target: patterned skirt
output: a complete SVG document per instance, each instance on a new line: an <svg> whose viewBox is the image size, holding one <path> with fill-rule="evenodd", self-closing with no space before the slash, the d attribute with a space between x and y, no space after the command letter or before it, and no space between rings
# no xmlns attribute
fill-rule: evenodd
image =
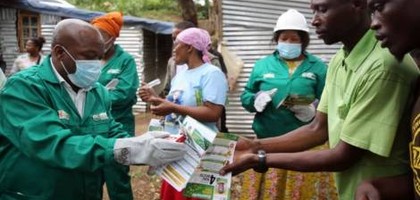
<svg viewBox="0 0 420 200"><path fill-rule="evenodd" d="M263 174L255 172L251 169L242 174L242 185L240 195L240 200L337 200L338 198L334 180L333 173L327 172L320 172L312 173L291 171L279 169L274 169L270 168L267 172ZM318 150L328 148L327 144L316 148Z"/></svg>

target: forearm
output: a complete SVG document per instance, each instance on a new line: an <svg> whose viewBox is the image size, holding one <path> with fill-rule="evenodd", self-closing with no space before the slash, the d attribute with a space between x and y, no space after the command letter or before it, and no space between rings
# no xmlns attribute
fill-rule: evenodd
<svg viewBox="0 0 420 200"><path fill-rule="evenodd" d="M139 86L139 79L136 70L136 66L131 66L130 70L125 70L123 75L122 73L118 78L119 82L116 86L114 90L109 91L113 105L120 106L126 106L128 101L129 102L134 100L132 99L136 99L136 93Z"/></svg>
<svg viewBox="0 0 420 200"><path fill-rule="evenodd" d="M240 98L241 98L241 103L243 108L250 112L256 112L256 109L254 107L254 99L255 93L251 92L249 89L245 88L245 89Z"/></svg>
<svg viewBox="0 0 420 200"><path fill-rule="evenodd" d="M186 106L175 104L174 105L174 113L177 113L183 115L187 115L201 122L217 122L221 116L223 106L219 105L215 106L212 106L215 108L211 108L205 105L196 107Z"/></svg>
<svg viewBox="0 0 420 200"><path fill-rule="evenodd" d="M327 150L323 150L315 151L315 150L293 153L289 153L267 154L267 164L269 167L280 168L289 170L309 172L320 171L341 171L345 170L349 168L359 161L366 151L366 150L355 147L344 142L340 141L335 147Z"/></svg>
<svg viewBox="0 0 420 200"><path fill-rule="evenodd" d="M331 150L320 150L318 151L309 151L294 153L285 153L267 154L266 162L268 167L273 168L277 168L289 170L306 172L329 171L341 171L349 167L348 163L343 163L340 158L331 155Z"/></svg>
<svg viewBox="0 0 420 200"><path fill-rule="evenodd" d="M125 89L121 89L109 91L113 107L114 106L118 106L116 107L123 106L127 106L128 101L129 102L132 102L135 98L136 100L136 89L134 88L123 88Z"/></svg>

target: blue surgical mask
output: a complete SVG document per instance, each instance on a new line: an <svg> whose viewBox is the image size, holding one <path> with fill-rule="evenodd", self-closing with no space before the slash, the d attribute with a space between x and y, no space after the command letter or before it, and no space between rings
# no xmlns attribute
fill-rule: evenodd
<svg viewBox="0 0 420 200"><path fill-rule="evenodd" d="M277 48L280 57L287 59L294 59L300 56L301 54L302 48L300 43L289 43L279 42L276 48Z"/></svg>
<svg viewBox="0 0 420 200"><path fill-rule="evenodd" d="M62 64L64 69L68 75L68 77L73 84L80 88L87 89L88 89L94 85L97 81L98 80L101 73L102 64L100 60L77 60L68 52L66 48L62 47L63 49L75 63L76 65L76 72L70 75L62 61L61 64Z"/></svg>

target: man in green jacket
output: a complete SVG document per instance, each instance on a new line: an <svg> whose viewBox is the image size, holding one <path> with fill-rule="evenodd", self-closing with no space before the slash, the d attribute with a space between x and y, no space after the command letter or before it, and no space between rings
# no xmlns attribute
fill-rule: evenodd
<svg viewBox="0 0 420 200"><path fill-rule="evenodd" d="M120 33L123 23L123 17L121 12L111 12L109 13L98 17L92 20L91 24L99 30L105 42L105 53L102 59L102 63L104 63L98 82L105 86L109 91L112 103L112 109L111 113L116 121L121 123L123 127L131 136L135 136L135 122L132 107L137 101L136 92L139 86L139 80L137 72L135 60L118 45L114 44ZM116 166L118 167L104 168L105 182L107 186L108 194L111 200L115 200L119 199L124 200L129 200L133 198L131 186L131 179L129 175L129 166Z"/></svg>
<svg viewBox="0 0 420 200"><path fill-rule="evenodd" d="M101 61L104 51L104 42L98 30L88 23L74 19L67 19L58 23L53 33L53 39L51 47L51 56L47 57L41 65L18 73L9 79L0 94L0 199L58 199L62 200L87 199L102 199L102 186L104 178L102 168L114 165L146 164L156 166L182 158L185 152L185 145L164 139L170 134L162 132L150 132L137 137L131 137L122 127L120 123L115 122L111 114L111 100L107 90L97 82L101 69Z"/></svg>

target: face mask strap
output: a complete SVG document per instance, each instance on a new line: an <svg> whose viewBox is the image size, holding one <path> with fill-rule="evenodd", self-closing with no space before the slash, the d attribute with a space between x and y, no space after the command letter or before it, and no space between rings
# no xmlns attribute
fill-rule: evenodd
<svg viewBox="0 0 420 200"><path fill-rule="evenodd" d="M75 59L74 58L68 51L65 47L61 45L57 45L57 46L62 48L71 59L76 63ZM66 67L62 61L60 59L60 62L63 67L63 68L67 74L68 75L70 74L66 68Z"/></svg>
<svg viewBox="0 0 420 200"><path fill-rule="evenodd" d="M56 45L62 48L71 59L75 62L76 62L76 60L69 52L65 47L61 45Z"/></svg>
<svg viewBox="0 0 420 200"><path fill-rule="evenodd" d="M110 41L114 38L112 37L103 44L107 44L111 42Z"/></svg>
<svg viewBox="0 0 420 200"><path fill-rule="evenodd" d="M63 68L67 74L68 76L69 74L69 73L67 69L66 68L66 67L62 61L60 61L60 62L63 67Z"/></svg>
<svg viewBox="0 0 420 200"><path fill-rule="evenodd" d="M105 54L109 52L108 51L112 48L113 45L112 45L107 48L105 48ZM105 45L109 45L107 44L111 42L113 38L111 37L107 42L106 40Z"/></svg>

